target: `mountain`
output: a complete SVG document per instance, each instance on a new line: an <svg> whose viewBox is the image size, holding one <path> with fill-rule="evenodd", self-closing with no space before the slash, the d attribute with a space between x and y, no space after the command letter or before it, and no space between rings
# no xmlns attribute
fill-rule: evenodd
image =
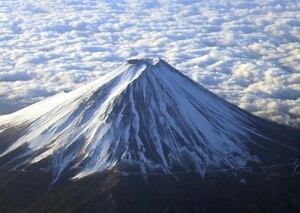
<svg viewBox="0 0 300 213"><path fill-rule="evenodd" d="M184 75L160 58L129 60L120 67L95 81L69 93L62 92L14 113L0 117L0 211L56 212L60 211L99 212L195 212L238 211L242 210L246 212L300 210L300 193L299 162L300 152L300 131L260 119L220 98Z"/></svg>

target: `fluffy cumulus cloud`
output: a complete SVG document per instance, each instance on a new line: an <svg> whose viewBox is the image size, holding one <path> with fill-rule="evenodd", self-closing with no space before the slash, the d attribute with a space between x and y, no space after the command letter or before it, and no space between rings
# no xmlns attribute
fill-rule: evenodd
<svg viewBox="0 0 300 213"><path fill-rule="evenodd" d="M14 0L12 1L0 1L0 114L9 113L63 90L69 91L97 78L123 63L127 58L159 56L192 78L220 96L258 116L300 128L300 3L296 0L268 0L264 1L256 0L209 0L205 1L187 0L61 0L46 1L26 0Z"/></svg>

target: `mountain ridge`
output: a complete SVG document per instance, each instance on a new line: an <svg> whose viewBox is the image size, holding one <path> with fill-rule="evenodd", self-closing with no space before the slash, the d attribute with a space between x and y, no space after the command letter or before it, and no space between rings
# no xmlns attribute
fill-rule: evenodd
<svg viewBox="0 0 300 213"><path fill-rule="evenodd" d="M206 212L243 211L250 212L268 209L272 211L283 210L297 211L300 203L299 186L299 131L260 119L220 98L186 76L161 59L131 59L118 68L97 80L69 93L60 93L12 114L0 117L0 207L0 211L55 212L66 211L145 212Z"/></svg>
<svg viewBox="0 0 300 213"><path fill-rule="evenodd" d="M85 168L73 178L80 178L90 174L112 168L117 165L121 169L123 164L138 165L143 174L149 170L167 172L175 168L193 169L203 174L208 166L226 168L244 167L249 162L260 162L259 158L251 153L246 143L256 143L249 139L248 135L254 135L260 137L259 131L251 126L255 117L247 114L242 110L219 98L175 69L163 60L158 58L153 59L132 59L113 72L83 87L69 93L62 93L35 105L34 111L41 109L51 101L56 103L38 117L33 119L26 130L25 135L21 136L16 142L0 155L2 157L25 145L29 149L20 156L25 160L21 165L14 165L18 167L28 164L34 164L46 158L50 158L56 181L64 170L71 165L76 168ZM272 137L266 139L272 141Z"/></svg>

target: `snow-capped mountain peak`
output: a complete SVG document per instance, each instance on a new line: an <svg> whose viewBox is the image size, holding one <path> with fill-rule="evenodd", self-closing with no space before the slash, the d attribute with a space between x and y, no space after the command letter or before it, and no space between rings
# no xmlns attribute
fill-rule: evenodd
<svg viewBox="0 0 300 213"><path fill-rule="evenodd" d="M18 128L20 133L15 138L4 138L6 146L0 146L0 158L7 158L11 159L4 165L16 168L38 165L49 168L53 171L55 181L65 170L76 169L75 179L108 169L116 169L127 172L135 170L145 173L152 171L163 173L170 173L174 171L194 170L204 174L207 168L236 168L243 167L250 162L260 162L259 158L249 150L249 144L255 144L254 137L263 138L273 143L256 126L257 121L255 117L219 98L172 67L161 59L131 59L115 70L97 80L69 93L61 93L10 115L0 117L0 130L2 135L14 128Z"/></svg>
<svg viewBox="0 0 300 213"><path fill-rule="evenodd" d="M152 65L154 66L158 64L159 62L160 64L161 59L158 57L154 57L156 58L148 59L131 59L127 60L127 63L130 64L138 65L143 64Z"/></svg>

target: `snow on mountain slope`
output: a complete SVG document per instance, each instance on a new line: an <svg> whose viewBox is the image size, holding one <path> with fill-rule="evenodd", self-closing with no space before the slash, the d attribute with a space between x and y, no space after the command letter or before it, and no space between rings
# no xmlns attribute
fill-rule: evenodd
<svg viewBox="0 0 300 213"><path fill-rule="evenodd" d="M16 126L23 126L23 131L0 155L0 159L11 154L13 156L3 167L12 165L16 168L36 164L42 161L47 160L56 180L66 168L77 168L75 178L81 178L94 173L108 169L118 168L123 169L129 167L139 169L143 174L153 170L165 173L170 173L176 170L184 170L193 169L204 175L206 168L237 168L245 166L249 162L260 162L259 158L251 153L247 145L255 142L252 135L262 138L266 137L255 127L256 118L218 97L191 80L159 58L145 59L129 60L119 68L95 81L70 93L61 93L12 114L0 117L0 133Z"/></svg>

